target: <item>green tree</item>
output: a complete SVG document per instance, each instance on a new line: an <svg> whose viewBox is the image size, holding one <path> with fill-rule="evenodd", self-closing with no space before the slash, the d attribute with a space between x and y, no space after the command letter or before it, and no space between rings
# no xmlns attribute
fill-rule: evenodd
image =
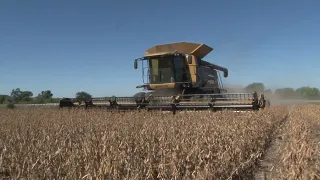
<svg viewBox="0 0 320 180"><path fill-rule="evenodd" d="M9 103L5 106L9 109L14 109L15 108L15 104L11 103Z"/></svg>
<svg viewBox="0 0 320 180"><path fill-rule="evenodd" d="M33 93L30 91L21 91L21 89L19 88L15 88L17 89L13 89L10 96L10 100L12 101L9 101L15 103L22 102L28 102L32 100Z"/></svg>
<svg viewBox="0 0 320 180"><path fill-rule="evenodd" d="M245 88L246 92L251 92L256 91L258 93L264 92L265 91L265 87L263 83L255 82L256 83L252 83L246 86Z"/></svg>
<svg viewBox="0 0 320 180"><path fill-rule="evenodd" d="M92 95L86 92L83 91L81 92L76 93L76 97L77 101L81 102L82 101L88 100L92 98Z"/></svg>
<svg viewBox="0 0 320 180"><path fill-rule="evenodd" d="M33 103L39 104L43 104L46 103L45 99L40 96L38 96L33 99Z"/></svg>
<svg viewBox="0 0 320 180"><path fill-rule="evenodd" d="M286 99L291 98L297 98L298 96L298 95L294 89L292 88L280 88L282 89L277 89L275 90L275 94L281 97L282 98Z"/></svg>
<svg viewBox="0 0 320 180"><path fill-rule="evenodd" d="M24 102L28 102L32 101L32 99L33 93L30 91L22 91L21 94L21 100L19 101Z"/></svg>
<svg viewBox="0 0 320 180"><path fill-rule="evenodd" d="M42 98L47 100L52 98L53 96L53 92L52 94L51 90L45 90L47 91L42 91L38 96Z"/></svg>
<svg viewBox="0 0 320 180"><path fill-rule="evenodd" d="M52 103L59 103L60 99L61 98L53 98L49 101Z"/></svg>
<svg viewBox="0 0 320 180"><path fill-rule="evenodd" d="M319 89L314 87L310 87L304 86L306 87L301 87L297 89L296 88L296 92L304 98L309 99L318 99L320 95L319 90Z"/></svg>
<svg viewBox="0 0 320 180"><path fill-rule="evenodd" d="M0 95L0 104L4 104L7 100L8 102L9 96L8 95Z"/></svg>
<svg viewBox="0 0 320 180"><path fill-rule="evenodd" d="M12 90L10 96L11 94L10 99L11 101L15 103L19 102L21 100L21 96L22 92L20 89L21 88L17 88Z"/></svg>
<svg viewBox="0 0 320 180"><path fill-rule="evenodd" d="M38 94L38 95L34 100L35 103L40 103L40 104L44 103L48 103L53 102L52 96L53 98L53 92L52 94L51 90L47 90L45 91L40 91L42 92Z"/></svg>

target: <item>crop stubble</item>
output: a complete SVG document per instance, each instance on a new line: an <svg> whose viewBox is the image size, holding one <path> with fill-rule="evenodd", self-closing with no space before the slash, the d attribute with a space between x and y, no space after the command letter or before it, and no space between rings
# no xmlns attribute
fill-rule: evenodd
<svg viewBox="0 0 320 180"><path fill-rule="evenodd" d="M123 113L119 114L94 110L87 111L83 110L63 110L45 109L39 110L35 109L3 110L0 114L0 153L0 178L21 179L25 178L32 179L88 179L93 178L106 179L220 179L253 178L254 169L257 165L257 161L265 151L273 137L273 132L286 118L288 114L287 107L273 107L257 113L245 113L239 114L226 111L215 113L208 112L180 114L174 115L168 114L143 112ZM289 128L297 131L289 131L291 140L283 151L284 153L281 173L295 172L302 165L285 156L291 153L293 157L297 151L294 147L301 144L295 142L296 138L300 138L299 134L306 129L295 129L303 123L307 126L308 122L300 120L303 107L299 107L290 115ZM304 162L310 153L305 153L299 156L299 160ZM310 122L317 123L314 116L310 116ZM316 146L308 144L309 151ZM313 163L307 167L317 168ZM290 177L298 175L291 173ZM287 164L294 164L293 168Z"/></svg>

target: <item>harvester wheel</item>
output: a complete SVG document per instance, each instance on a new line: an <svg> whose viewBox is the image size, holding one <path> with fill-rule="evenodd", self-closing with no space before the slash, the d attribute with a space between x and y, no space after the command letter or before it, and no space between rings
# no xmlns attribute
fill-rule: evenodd
<svg viewBox="0 0 320 180"><path fill-rule="evenodd" d="M266 107L270 107L271 103L270 104L270 100L267 99L266 102Z"/></svg>
<svg viewBox="0 0 320 180"><path fill-rule="evenodd" d="M259 105L261 109L264 109L266 106L266 100L262 99L260 100L259 101Z"/></svg>
<svg viewBox="0 0 320 180"><path fill-rule="evenodd" d="M256 91L255 91L251 94L253 95L252 102L252 106L253 110L259 110L260 107L261 109L260 102L260 97L259 99Z"/></svg>
<svg viewBox="0 0 320 180"><path fill-rule="evenodd" d="M266 107L266 101L263 93L261 93L258 101L259 105L260 108L263 109Z"/></svg>

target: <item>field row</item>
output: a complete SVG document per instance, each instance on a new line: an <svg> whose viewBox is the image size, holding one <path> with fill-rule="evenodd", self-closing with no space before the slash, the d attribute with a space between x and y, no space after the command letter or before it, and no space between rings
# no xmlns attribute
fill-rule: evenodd
<svg viewBox="0 0 320 180"><path fill-rule="evenodd" d="M285 128L285 133L283 134L284 142L281 148L281 165L278 171L278 173L284 174L283 178L290 179L320 179L320 115L320 105L303 105L297 106L290 112L289 116L289 120Z"/></svg>
<svg viewBox="0 0 320 180"><path fill-rule="evenodd" d="M115 113L92 110L87 111L83 110L31 109L1 110L0 117L0 178L17 179L25 178L30 179L88 179L92 178L105 179L226 179L244 178L252 179L255 174L259 160L269 147L275 136L276 129L283 125L287 130L283 136L285 140L280 148L281 152L281 162L277 173L284 177L298 179L306 175L315 177L319 170L320 159L316 152L320 152L319 145L315 143L320 137L315 133L320 129L319 120L317 114L320 110L319 106L305 105L289 109L285 107L272 107L256 113L208 112L178 114L174 116L172 114L141 112Z"/></svg>

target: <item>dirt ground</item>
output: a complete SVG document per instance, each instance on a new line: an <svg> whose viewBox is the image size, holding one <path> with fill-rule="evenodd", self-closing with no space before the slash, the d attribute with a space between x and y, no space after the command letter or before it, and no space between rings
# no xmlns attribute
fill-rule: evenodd
<svg viewBox="0 0 320 180"><path fill-rule="evenodd" d="M281 179L279 171L281 164L281 156L283 152L281 151L283 150L285 145L284 142L288 137L287 138L288 135L284 132L287 128L287 123L285 123L289 120L287 118L276 131L269 146L266 151L265 154L259 162L258 168L256 170L255 175L255 179L258 180L270 180Z"/></svg>

